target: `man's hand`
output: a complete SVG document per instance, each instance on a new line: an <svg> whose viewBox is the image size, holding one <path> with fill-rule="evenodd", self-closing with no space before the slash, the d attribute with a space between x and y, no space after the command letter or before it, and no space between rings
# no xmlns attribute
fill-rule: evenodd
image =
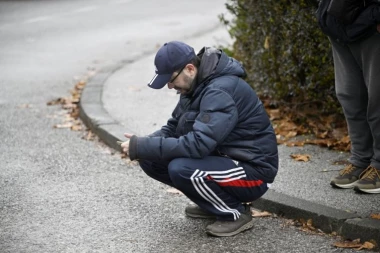
<svg viewBox="0 0 380 253"><path fill-rule="evenodd" d="M128 140L122 143L121 144L122 151L128 156L129 156L129 141L131 140ZM129 139L133 136L133 134L125 133L124 136Z"/></svg>

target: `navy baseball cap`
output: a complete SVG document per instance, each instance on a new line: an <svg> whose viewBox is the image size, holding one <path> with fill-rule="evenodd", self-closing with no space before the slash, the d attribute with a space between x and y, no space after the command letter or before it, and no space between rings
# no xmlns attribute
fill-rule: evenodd
<svg viewBox="0 0 380 253"><path fill-rule="evenodd" d="M149 87L155 89L160 89L164 87L169 81L174 72L182 68L192 60L196 55L193 48L186 44L182 42L176 41L170 41L172 42L165 43L158 51L155 57L155 61L154 62L156 69L155 71L156 73L152 80L148 84Z"/></svg>

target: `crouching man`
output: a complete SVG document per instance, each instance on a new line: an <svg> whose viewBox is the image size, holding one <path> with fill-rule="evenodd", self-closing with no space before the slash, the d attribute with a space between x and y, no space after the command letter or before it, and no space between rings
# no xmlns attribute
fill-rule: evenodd
<svg viewBox="0 0 380 253"><path fill-rule="evenodd" d="M197 205L189 205L184 211L188 217L217 219L214 223L206 227L207 234L215 236L232 236L251 228L253 224L249 203L261 197L268 189L269 185L273 182L278 170L278 153L275 133L261 102L252 88L244 81L245 71L240 63L219 50L211 47L204 47L197 55L191 46L178 41L164 43L155 56L156 74L148 85L152 89L160 89L167 85L168 89L175 89L180 95L179 101L166 125L156 132L146 137L124 134L129 140L121 144L123 151L133 160L138 160L141 167L147 175L182 192Z"/></svg>

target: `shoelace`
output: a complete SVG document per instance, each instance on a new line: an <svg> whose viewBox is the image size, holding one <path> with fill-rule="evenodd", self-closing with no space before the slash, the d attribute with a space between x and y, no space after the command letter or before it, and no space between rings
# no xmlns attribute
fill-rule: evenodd
<svg viewBox="0 0 380 253"><path fill-rule="evenodd" d="M352 164L348 164L350 165L347 165L344 169L340 171L340 175L343 176L343 175L351 173L353 171L354 167Z"/></svg>
<svg viewBox="0 0 380 253"><path fill-rule="evenodd" d="M379 171L375 168L371 166L369 166L366 170L362 172L359 178L361 178L361 180L366 180L371 181L375 180L375 176L377 175L379 179L380 177Z"/></svg>

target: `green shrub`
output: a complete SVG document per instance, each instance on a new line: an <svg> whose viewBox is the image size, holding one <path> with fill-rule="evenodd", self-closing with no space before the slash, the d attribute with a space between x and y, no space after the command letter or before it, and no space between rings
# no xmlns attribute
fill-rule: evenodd
<svg viewBox="0 0 380 253"><path fill-rule="evenodd" d="M315 15L318 3L314 0L301 0L297 1L287 0L229 0L226 4L228 11L233 14L233 18L230 22L222 14L221 19L228 27L230 34L235 40L233 47L233 57L242 62L248 74L247 80L260 96L269 96L275 105L281 108L284 104L295 109L308 105L317 106L321 113L341 113L340 107L335 96L334 81L334 74L330 44L327 37L321 31L318 26Z"/></svg>

